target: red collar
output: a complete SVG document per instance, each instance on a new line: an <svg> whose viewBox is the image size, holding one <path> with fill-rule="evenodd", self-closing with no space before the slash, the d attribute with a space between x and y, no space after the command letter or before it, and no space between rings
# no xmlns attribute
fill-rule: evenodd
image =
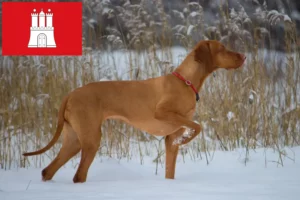
<svg viewBox="0 0 300 200"><path fill-rule="evenodd" d="M196 95L196 101L199 101L200 98L199 97L198 91L196 89L191 82L192 81L187 80L178 73L177 72L173 72L171 73L180 79L185 82L185 84L191 87L195 93Z"/></svg>

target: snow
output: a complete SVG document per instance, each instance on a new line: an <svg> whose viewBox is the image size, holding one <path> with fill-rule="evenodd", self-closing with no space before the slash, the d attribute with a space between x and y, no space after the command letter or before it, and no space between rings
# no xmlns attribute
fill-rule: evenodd
<svg viewBox="0 0 300 200"><path fill-rule="evenodd" d="M199 16L201 14L198 12L194 11L190 13L190 16L193 17Z"/></svg>
<svg viewBox="0 0 300 200"><path fill-rule="evenodd" d="M190 138L194 135L195 131L194 129L191 129L187 127L183 127L185 128L185 130L182 135L183 136L181 136L177 138L173 141L173 145L181 144L188 138Z"/></svg>
<svg viewBox="0 0 300 200"><path fill-rule="evenodd" d="M284 20L285 22L289 22L292 23L292 22L291 18L287 15L284 15Z"/></svg>
<svg viewBox="0 0 300 200"><path fill-rule="evenodd" d="M185 156L185 164L181 155L178 158L176 176L176 180L170 180L164 179L164 165L158 165L158 175L155 175L155 165L149 157L144 158L144 164L140 165L138 160L133 159L129 161L121 160L120 161L110 158L96 158L90 169L87 182L82 184L73 184L72 179L76 169L74 167L78 163L78 159L71 161L64 167L59 170L52 181L42 182L40 176L41 169L30 168L28 169L15 169L7 171L0 170L0 200L37 200L41 199L86 200L101 199L130 200L151 200L170 199L174 200L181 199L200 199L245 200L249 199L264 200L270 199L275 200L283 199L286 200L298 200L300 195L300 180L299 171L300 163L297 158L300 152L300 147L285 149L291 159L284 157L284 166L278 165L278 152L271 150L259 149L254 151L250 150L247 164L244 163L246 153L243 149L227 152L209 152L213 157L207 166L206 161L199 158L195 161L188 160L188 155Z"/></svg>
<svg viewBox="0 0 300 200"><path fill-rule="evenodd" d="M233 112L231 112L231 111L227 113L227 118L229 122L233 117L234 119L234 115L235 116Z"/></svg>
<svg viewBox="0 0 300 200"><path fill-rule="evenodd" d="M192 32L195 26L191 25L189 25L187 31L187 35L191 35Z"/></svg>

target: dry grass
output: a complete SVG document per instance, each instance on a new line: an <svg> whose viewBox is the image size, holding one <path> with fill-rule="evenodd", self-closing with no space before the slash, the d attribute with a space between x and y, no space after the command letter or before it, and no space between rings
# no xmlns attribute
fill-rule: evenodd
<svg viewBox="0 0 300 200"><path fill-rule="evenodd" d="M84 55L80 57L0 57L0 168L9 169L13 167L41 166L46 161L56 155L60 147L60 143L42 156L37 156L30 159L25 159L21 156L22 152L41 148L51 139L56 127L57 113L63 96L75 88L90 82L102 79L120 80L125 78L132 79L143 79L169 73L174 67L171 63L179 64L180 58L174 57L170 48L172 42L164 35L169 34L178 38L187 51L195 44L193 34L203 35L205 39L218 39L235 49L241 49L248 54L247 64L241 69L234 71L219 70L206 81L200 93L200 100L195 117L204 127L204 131L192 142L180 150L184 159L190 159L203 158L209 163L213 156L213 150L217 149L226 150L232 150L236 148L246 148L245 163L247 162L247 152L252 149L263 147L270 147L277 151L280 158L278 162L282 165L282 156L285 156L284 147L298 145L300 141L300 108L298 104L300 100L299 93L300 80L299 52L294 46L297 42L296 32L293 22L285 21L285 52L263 51L262 41L268 40L262 27L249 22L243 13L242 9L235 14L221 6L219 12L221 25L214 28L207 26L203 19L201 6L194 4L188 5L198 8L190 12L196 12L180 25L172 26L168 21L168 17L158 5L160 24L149 26L144 26L143 21L147 13L137 17L135 23L126 24L132 29L130 43L135 51L130 51L122 33L115 31L106 37L111 43L112 47L120 49L126 53L125 74L118 74L118 55L101 51L94 52L84 46ZM147 155L153 156L156 163L162 163L163 147L162 139L156 138L117 121L109 120L102 127L104 136L98 154L123 159L130 159L134 156L138 156L143 164L143 157ZM281 14L265 13L268 17L269 26L277 20L282 20L287 18L280 18ZM135 15L135 8L129 8L122 13L130 13L122 19ZM86 36L84 43L87 46L93 42L93 37ZM162 33L160 38L153 36L158 30ZM142 50L141 43L149 47ZM263 54L270 55L267 60ZM89 33L95 31L91 27ZM174 12L180 17L180 12Z"/></svg>

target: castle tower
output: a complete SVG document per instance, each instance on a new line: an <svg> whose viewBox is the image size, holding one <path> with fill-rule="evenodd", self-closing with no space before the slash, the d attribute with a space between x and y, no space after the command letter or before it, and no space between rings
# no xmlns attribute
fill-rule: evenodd
<svg viewBox="0 0 300 200"><path fill-rule="evenodd" d="M49 13L47 13L46 14L46 24L48 28L52 27L52 19L53 13L50 13L52 11L49 9L48 10Z"/></svg>
<svg viewBox="0 0 300 200"><path fill-rule="evenodd" d="M43 12L43 8L39 14L39 27L42 27L40 28L45 27L45 13Z"/></svg>
<svg viewBox="0 0 300 200"><path fill-rule="evenodd" d="M32 23L31 27L38 27L38 13L34 13L36 12L36 9L32 10L35 12L33 13L31 13L32 19Z"/></svg>

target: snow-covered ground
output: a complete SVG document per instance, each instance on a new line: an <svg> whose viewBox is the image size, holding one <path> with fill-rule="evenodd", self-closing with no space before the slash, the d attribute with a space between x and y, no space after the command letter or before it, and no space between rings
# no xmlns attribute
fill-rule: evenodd
<svg viewBox="0 0 300 200"><path fill-rule="evenodd" d="M187 158L185 164L181 156L178 157L177 171L175 180L168 180L164 179L164 166L159 164L158 175L155 175L155 165L150 158L145 158L144 164L140 165L139 161L134 159L130 161L120 160L122 161L106 158L97 158L93 163L90 169L87 182L83 184L73 184L72 179L76 169L73 167L78 161L68 163L64 168L60 169L52 181L46 182L42 182L40 176L41 169L17 169L5 171L0 171L0 200L34 200L51 199L76 200L80 199L87 200L97 199L98 200L106 199L139 200L153 199L157 200L164 199L192 199L215 200L219 199L226 200L244 200L248 199L263 200L275 200L279 199L288 200L298 200L300 196L300 163L298 158L300 154L300 147L285 150L289 157L283 157L284 166L278 165L278 154L272 150L266 151L262 149L254 151L250 151L250 155L246 167L244 162L246 153L241 149L230 152L214 152L213 160L207 166L205 159L194 162Z"/></svg>

